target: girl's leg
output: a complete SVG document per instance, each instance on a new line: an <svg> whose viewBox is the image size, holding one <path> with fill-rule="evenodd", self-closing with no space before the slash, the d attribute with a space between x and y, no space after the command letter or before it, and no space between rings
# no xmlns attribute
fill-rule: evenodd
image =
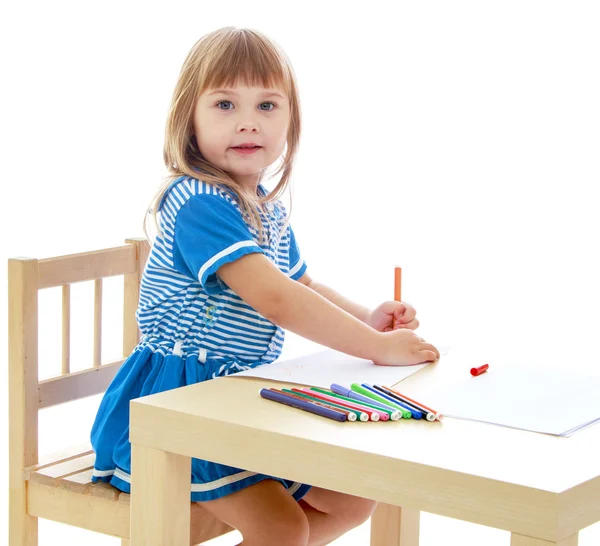
<svg viewBox="0 0 600 546"><path fill-rule="evenodd" d="M310 528L309 546L320 546L328 544L348 531L365 522L372 514L376 507L377 503L373 501L316 487L312 487L299 503L307 517Z"/></svg>
<svg viewBox="0 0 600 546"><path fill-rule="evenodd" d="M316 487L311 488L301 501L296 502L280 482L273 480L265 480L254 485L216 500L199 503L218 519L238 530L244 537L243 546L320 546L327 544L366 521L372 515L377 502Z"/></svg>
<svg viewBox="0 0 600 546"><path fill-rule="evenodd" d="M309 538L309 526L307 517L297 501L292 497L281 483L274 480L267 479L239 491L218 499L199 503L207 510L218 519L238 530L243 536L243 546L307 546Z"/></svg>

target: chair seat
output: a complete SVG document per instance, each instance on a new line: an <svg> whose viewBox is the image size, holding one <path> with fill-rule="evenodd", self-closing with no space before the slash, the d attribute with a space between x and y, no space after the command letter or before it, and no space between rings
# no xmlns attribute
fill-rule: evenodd
<svg viewBox="0 0 600 546"><path fill-rule="evenodd" d="M34 515L127 539L129 538L129 513L130 495L119 490L108 483L102 482L92 483L92 478L95 455L93 451L87 450L67 456L51 457L46 461L24 469L24 478L28 483L29 500L28 498L29 512ZM231 527L216 519L197 503L191 503L191 544L198 544L232 531ZM70 510L64 512L73 514L71 518L44 509L45 501L50 495L55 502L59 497L64 508L77 505L77 515ZM113 528L110 520L114 521ZM84 495L86 502L82 502Z"/></svg>

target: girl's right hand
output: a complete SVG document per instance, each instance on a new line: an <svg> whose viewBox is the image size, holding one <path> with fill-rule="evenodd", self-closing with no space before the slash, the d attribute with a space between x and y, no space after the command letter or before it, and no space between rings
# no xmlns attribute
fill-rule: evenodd
<svg viewBox="0 0 600 546"><path fill-rule="evenodd" d="M408 329L399 329L393 331L380 333L380 355L374 361L375 365L388 366L402 366L418 364L437 360L440 356L438 349L431 344L426 342L413 331Z"/></svg>

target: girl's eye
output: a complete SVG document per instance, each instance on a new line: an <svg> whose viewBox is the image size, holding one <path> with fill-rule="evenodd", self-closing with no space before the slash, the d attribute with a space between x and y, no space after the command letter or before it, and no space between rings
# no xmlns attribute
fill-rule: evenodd
<svg viewBox="0 0 600 546"><path fill-rule="evenodd" d="M265 102L261 104L261 106L266 105L271 105L272 107L271 109L265 110L261 108L264 111L272 111L276 106L276 104L272 102Z"/></svg>
<svg viewBox="0 0 600 546"><path fill-rule="evenodd" d="M273 110L276 106L276 104L272 102L264 102L259 105L261 106L260 107L261 111L269 112ZM223 110L228 111L226 110L231 110L231 108L221 108L220 104L221 105L224 104L228 104L232 105L231 101L225 100L223 100L218 102L216 106L220 109ZM262 108L263 105L271 105L271 108L267 109Z"/></svg>

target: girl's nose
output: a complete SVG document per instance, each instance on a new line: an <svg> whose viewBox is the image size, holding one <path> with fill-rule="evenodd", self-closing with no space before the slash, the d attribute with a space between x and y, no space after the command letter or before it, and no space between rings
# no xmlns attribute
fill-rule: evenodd
<svg viewBox="0 0 600 546"><path fill-rule="evenodd" d="M245 131L259 132L260 126L257 117L257 113L254 111L244 111L240 112L240 116L237 125L237 132L244 130Z"/></svg>
<svg viewBox="0 0 600 546"><path fill-rule="evenodd" d="M245 120L240 122L239 122L237 126L237 130L238 132L242 131L251 132L257 132L259 131L259 127L258 123L252 120L248 119Z"/></svg>

